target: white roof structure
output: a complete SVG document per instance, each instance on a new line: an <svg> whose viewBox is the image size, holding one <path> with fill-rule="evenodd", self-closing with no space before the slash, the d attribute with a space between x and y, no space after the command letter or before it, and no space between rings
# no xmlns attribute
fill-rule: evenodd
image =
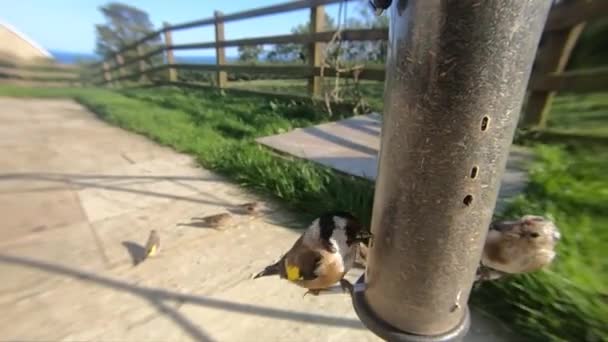
<svg viewBox="0 0 608 342"><path fill-rule="evenodd" d="M45 49L23 33L18 30L13 26L1 20L0 21L0 54L4 54L26 60L38 58L53 58L49 51Z"/></svg>

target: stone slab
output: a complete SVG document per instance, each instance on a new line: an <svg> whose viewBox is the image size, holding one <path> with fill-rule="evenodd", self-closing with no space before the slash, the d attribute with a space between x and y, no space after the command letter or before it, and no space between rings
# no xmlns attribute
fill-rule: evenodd
<svg viewBox="0 0 608 342"><path fill-rule="evenodd" d="M258 138L257 142L279 152L291 155L318 163L344 173L374 181L377 177L378 155L380 147L381 131L381 116L375 112L342 120L294 130L286 133L266 137ZM523 190L527 178L526 163L532 159L531 153L523 147L512 146L505 174L502 181L499 197L504 198L510 197Z"/></svg>

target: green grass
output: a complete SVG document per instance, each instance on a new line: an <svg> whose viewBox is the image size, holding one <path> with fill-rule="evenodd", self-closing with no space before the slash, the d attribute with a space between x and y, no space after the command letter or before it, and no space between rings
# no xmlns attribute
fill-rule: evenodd
<svg viewBox="0 0 608 342"><path fill-rule="evenodd" d="M608 96L604 93L593 93L589 94L582 94L558 96L553 103L547 127L555 132L578 135L578 134L603 137L608 137ZM291 94L307 94L307 80L286 79L284 80L259 80L230 82L229 86L234 88L273 92L279 92ZM359 86L361 95L370 106L372 110L381 112L383 108L383 82L361 80ZM333 89L335 78L326 78L325 85L326 89ZM346 80L341 78L340 86L347 90ZM348 93L344 96L344 100L353 100L352 93Z"/></svg>
<svg viewBox="0 0 608 342"><path fill-rule="evenodd" d="M270 92L278 92L292 94L307 94L308 90L306 80L293 80L287 79L285 80L259 80L230 82L229 85L234 88L254 90ZM384 82L362 80L359 85L359 89L363 98L369 105L372 110L377 111L382 111L383 105L383 90ZM342 97L346 101L354 101L352 81L342 78L339 83L340 89L345 92ZM330 91L334 89L335 83L335 78L325 78L324 87Z"/></svg>
<svg viewBox="0 0 608 342"><path fill-rule="evenodd" d="M531 171L531 181L525 193L514 200L504 215L512 217L527 213L539 213L553 218L564 236L558 248L559 258L549 270L493 283L487 283L472 297L475 303L507 322L512 322L521 334L537 341L606 341L608 337L608 259L606 250L608 239L608 178L605 173L608 168L608 151L602 147L595 148L587 146L565 147L538 145L536 149L539 159Z"/></svg>
<svg viewBox="0 0 608 342"><path fill-rule="evenodd" d="M571 95L556 97L549 118L547 126L552 129L567 132L599 136L608 137L608 96L604 93L587 94Z"/></svg>
<svg viewBox="0 0 608 342"><path fill-rule="evenodd" d="M279 133L329 120L327 116L312 106L272 100L257 96L223 96L207 90L193 91L172 88L129 90L121 92L92 89L69 89L23 88L0 86L0 95L34 97L72 97L89 108L106 121L127 129L140 133L158 142L172 147L179 151L195 155L203 166L229 175L241 184L278 197L286 204L295 208L304 208L310 218L324 210L335 208L353 211L360 214L363 220L369 220L373 190L369 182L353 177L337 175L326 168L309 162L280 157L255 143L256 137ZM344 196L344 189L349 189L348 196Z"/></svg>
<svg viewBox="0 0 608 342"><path fill-rule="evenodd" d="M0 95L48 97L73 97L111 123L142 134L177 150L195 155L203 166L228 175L242 185L280 198L286 205L306 211L309 218L327 209L350 210L369 223L373 193L372 184L357 178L339 175L321 166L304 161L280 157L255 144L254 137L282 132L328 120L327 116L313 107L291 103L274 101L258 96L224 96L208 91L189 91L169 88L142 90L113 91L94 89L29 89L0 86ZM547 215L556 221L563 235L558 261L549 270L486 284L473 292L472 301L475 305L502 319L532 341L595 341L608 340L608 281L606 244L608 240L608 151L603 146L551 146L533 143L539 157L531 172L531 182L524 194L514 199L505 215L511 216L529 213ZM607 127L605 114L608 109L607 94L561 97L556 100L551 123L554 127L580 131L603 132ZM585 120L574 120L573 117L593 119L592 124Z"/></svg>

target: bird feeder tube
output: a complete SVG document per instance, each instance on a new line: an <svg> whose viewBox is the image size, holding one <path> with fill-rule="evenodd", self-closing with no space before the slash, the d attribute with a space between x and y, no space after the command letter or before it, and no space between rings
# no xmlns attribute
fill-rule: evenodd
<svg viewBox="0 0 608 342"><path fill-rule="evenodd" d="M389 47L387 60L382 137L371 229L372 233L366 271L355 286L353 304L362 322L377 335L390 341L449 341L461 339L468 332L469 318L467 303L495 206L499 189L537 48L552 1L472 0L399 0L392 3L390 10Z"/></svg>

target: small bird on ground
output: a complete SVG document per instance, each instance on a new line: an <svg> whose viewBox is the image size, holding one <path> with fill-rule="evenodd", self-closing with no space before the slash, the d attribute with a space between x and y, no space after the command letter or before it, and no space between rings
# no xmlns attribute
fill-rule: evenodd
<svg viewBox="0 0 608 342"><path fill-rule="evenodd" d="M225 225L231 222L233 216L229 213L219 213L221 214L217 214L204 217L197 218L193 218L193 219L198 220L204 225L211 227L220 227Z"/></svg>
<svg viewBox="0 0 608 342"><path fill-rule="evenodd" d="M517 220L511 221L499 221L491 224L484 247L480 264L477 273L476 281L493 280L509 274L519 274L537 271L551 264L556 255L555 247L562 236L555 224L550 220L540 216L526 215Z"/></svg>
<svg viewBox="0 0 608 342"><path fill-rule="evenodd" d="M142 259L142 261L157 254L159 252L160 248L160 238L158 232L155 230L151 230L146 244L145 247L145 253Z"/></svg>
<svg viewBox="0 0 608 342"><path fill-rule="evenodd" d="M368 239L372 235L363 229L359 221L349 213L340 211L326 213L315 219L305 232L298 239L287 253L277 262L268 266L252 278L256 279L261 277L277 275L301 287L308 289L304 295L309 293L316 295L339 282L343 289L352 292L352 284L342 277L353 267L358 250L359 243Z"/></svg>

